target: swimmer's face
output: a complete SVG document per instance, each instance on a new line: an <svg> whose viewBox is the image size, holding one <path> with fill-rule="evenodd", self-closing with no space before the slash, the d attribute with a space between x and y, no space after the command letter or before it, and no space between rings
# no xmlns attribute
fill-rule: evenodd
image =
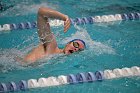
<svg viewBox="0 0 140 93"><path fill-rule="evenodd" d="M77 40L74 41L69 43L65 46L64 51L65 54L69 54L79 51L84 50L85 46L84 45L81 41Z"/></svg>

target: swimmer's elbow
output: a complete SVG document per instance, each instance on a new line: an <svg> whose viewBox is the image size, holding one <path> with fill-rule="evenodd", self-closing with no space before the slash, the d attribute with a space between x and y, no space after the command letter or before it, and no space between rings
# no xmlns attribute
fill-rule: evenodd
<svg viewBox="0 0 140 93"><path fill-rule="evenodd" d="M40 7L38 11L38 14L42 14L42 13L44 9L44 7Z"/></svg>
<svg viewBox="0 0 140 93"><path fill-rule="evenodd" d="M42 15L43 17L44 13L45 13L50 9L45 7L40 7L38 11L38 15Z"/></svg>

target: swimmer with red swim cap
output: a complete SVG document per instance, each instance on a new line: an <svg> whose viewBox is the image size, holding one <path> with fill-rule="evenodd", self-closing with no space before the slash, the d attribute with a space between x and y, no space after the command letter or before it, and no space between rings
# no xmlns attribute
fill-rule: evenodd
<svg viewBox="0 0 140 93"><path fill-rule="evenodd" d="M62 49L58 48L58 46L54 35L51 31L49 21L48 23L49 18L59 19L64 21L64 32L67 32L68 28L69 29L71 22L68 16L61 13L52 9L44 7L40 7L38 11L37 22L38 33L41 43L37 46L39 47L34 48L30 53L25 56L23 60L26 62L31 62L31 63L36 61L42 58L50 55L63 53L66 54L71 54L78 51L85 50L83 49L87 46L85 46L85 42L83 40L79 39L75 39L67 43L65 47L63 48L65 49Z"/></svg>

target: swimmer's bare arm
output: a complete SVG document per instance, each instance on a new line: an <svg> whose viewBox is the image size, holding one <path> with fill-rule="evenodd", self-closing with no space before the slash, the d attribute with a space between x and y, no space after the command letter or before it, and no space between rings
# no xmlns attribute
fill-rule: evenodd
<svg viewBox="0 0 140 93"><path fill-rule="evenodd" d="M39 59L43 57L47 54L48 55L52 54L57 52L58 48L57 43L54 36L51 31L49 21L48 23L49 18L53 18L63 20L64 22L64 32L66 32L70 26L70 19L68 18L69 17L59 12L49 8L44 7L40 7L42 8L39 8L38 12L37 21L38 34L42 44L41 44L36 48L31 51L33 52L31 52L27 55L25 57L23 61L29 62L28 61L33 63L34 62Z"/></svg>
<svg viewBox="0 0 140 93"><path fill-rule="evenodd" d="M37 21L38 32L40 39L43 43L43 44L46 48L49 43L53 43L53 45L52 49L57 47L56 41L54 39L52 42L48 42L52 40L53 36L51 35L51 31L50 26L48 22L48 19L51 18L59 19L65 21L64 24L64 32L66 32L70 26L70 19L68 18L69 17L59 12L49 8L44 7L40 7L42 8L39 8L38 12L38 16Z"/></svg>

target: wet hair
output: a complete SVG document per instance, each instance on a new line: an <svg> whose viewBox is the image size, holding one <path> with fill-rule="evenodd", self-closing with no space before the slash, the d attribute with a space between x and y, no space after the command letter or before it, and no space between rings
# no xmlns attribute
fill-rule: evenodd
<svg viewBox="0 0 140 93"><path fill-rule="evenodd" d="M68 42L68 43L72 42L77 41L77 40L82 42L84 44L84 48L86 48L86 45L84 41L80 39L74 39Z"/></svg>

